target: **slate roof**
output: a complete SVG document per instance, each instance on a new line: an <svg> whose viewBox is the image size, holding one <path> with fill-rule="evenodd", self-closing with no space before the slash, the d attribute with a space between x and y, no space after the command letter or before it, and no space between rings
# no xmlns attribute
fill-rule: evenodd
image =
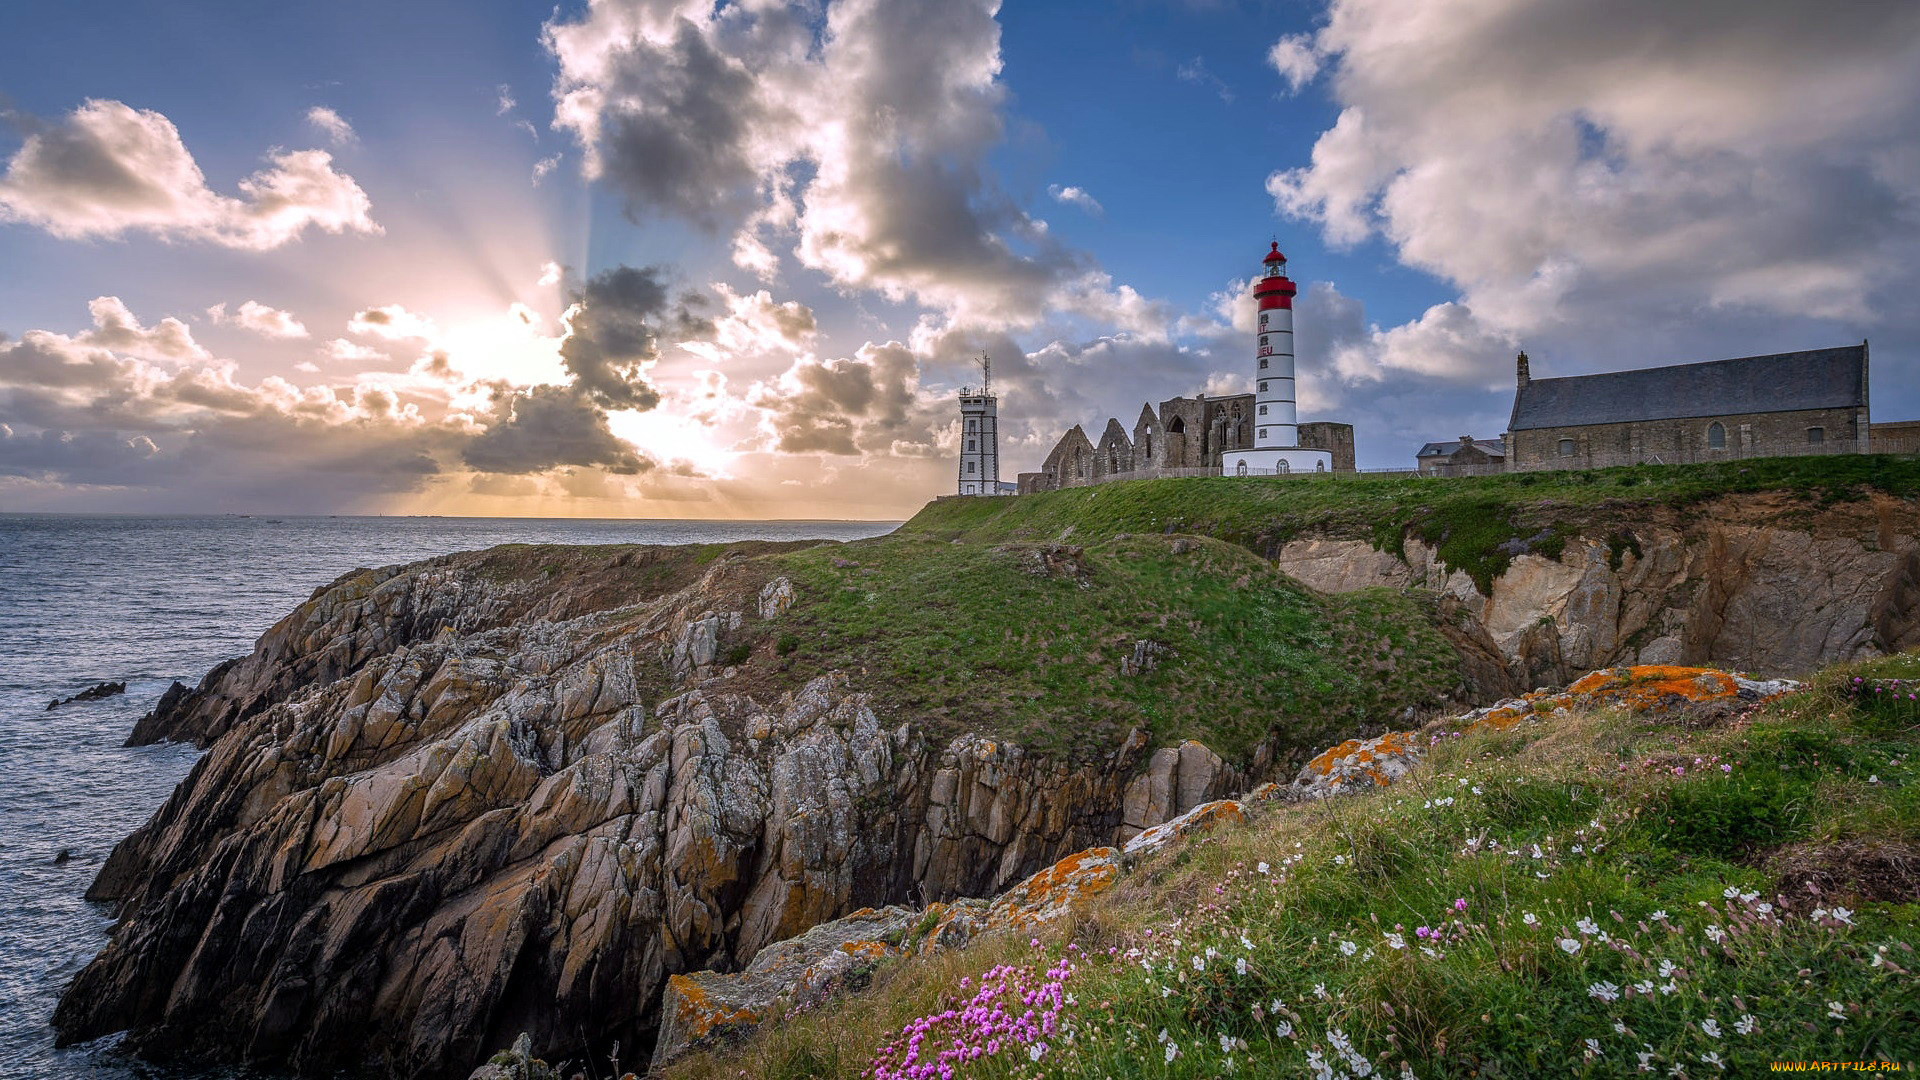
<svg viewBox="0 0 1920 1080"><path fill-rule="evenodd" d="M1517 392L1508 431L1614 423L1833 408L1864 407L1867 403L1865 343L1857 345L1590 375L1533 380Z"/></svg>
<svg viewBox="0 0 1920 1080"><path fill-rule="evenodd" d="M1462 446L1459 440L1442 442L1428 442L1421 447L1416 456L1422 458L1432 456L1450 456ZM1506 452L1504 439L1481 440L1477 438L1472 444L1478 449L1492 456L1504 457Z"/></svg>

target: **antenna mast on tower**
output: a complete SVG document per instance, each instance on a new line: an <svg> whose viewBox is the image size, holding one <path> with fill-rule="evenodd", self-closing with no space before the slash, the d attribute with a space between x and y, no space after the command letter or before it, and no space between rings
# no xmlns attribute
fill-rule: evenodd
<svg viewBox="0 0 1920 1080"><path fill-rule="evenodd" d="M981 363L983 370L982 394L990 393L991 373L991 360L989 355L983 353Z"/></svg>

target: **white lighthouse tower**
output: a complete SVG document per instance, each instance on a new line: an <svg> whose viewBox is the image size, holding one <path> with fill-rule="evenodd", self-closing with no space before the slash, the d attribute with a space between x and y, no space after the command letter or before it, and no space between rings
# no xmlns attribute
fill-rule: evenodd
<svg viewBox="0 0 1920 1080"><path fill-rule="evenodd" d="M958 495L1001 495L998 470L997 427L997 399L990 391L991 377L990 357L982 356L983 382L978 392L962 387L959 399L962 418L961 447L958 480Z"/></svg>
<svg viewBox="0 0 1920 1080"><path fill-rule="evenodd" d="M1292 315L1292 301L1298 290L1286 274L1286 261L1275 241L1263 260L1263 272L1253 287L1258 309L1255 385L1254 439L1250 449L1225 451L1222 458L1223 476L1267 475L1296 472L1325 472L1333 469L1331 451L1298 446Z"/></svg>

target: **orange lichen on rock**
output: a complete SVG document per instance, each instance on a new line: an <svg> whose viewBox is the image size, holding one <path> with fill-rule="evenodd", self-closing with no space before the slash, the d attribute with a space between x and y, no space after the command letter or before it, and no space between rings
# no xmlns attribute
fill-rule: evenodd
<svg viewBox="0 0 1920 1080"><path fill-rule="evenodd" d="M1123 849L1126 855L1136 858L1159 851L1179 838L1210 829L1221 822L1230 821L1237 822L1245 819L1245 805L1238 800L1224 799L1200 804L1173 819L1145 830L1129 840Z"/></svg>
<svg viewBox="0 0 1920 1080"><path fill-rule="evenodd" d="M751 1008L730 1006L714 1001L698 980L686 975L677 974L669 977L665 998L674 1010L675 1019L692 1041L707 1038L718 1028L735 1024L756 1025L763 1019Z"/></svg>
<svg viewBox="0 0 1920 1080"><path fill-rule="evenodd" d="M1594 671L1557 693L1537 692L1499 702L1437 724L1452 736L1480 729L1504 730L1521 722L1575 709L1622 709L1637 715L1670 716L1709 719L1767 701L1800 687L1790 680L1759 680L1714 669L1665 665L1641 665ZM1296 792L1315 798L1392 783L1411 769L1425 749L1421 736L1412 732L1392 732L1371 740L1347 740L1310 760L1292 786Z"/></svg>
<svg viewBox="0 0 1920 1080"><path fill-rule="evenodd" d="M885 958L896 950L885 942L869 940L843 942L839 947L842 951L857 958L875 962Z"/></svg>

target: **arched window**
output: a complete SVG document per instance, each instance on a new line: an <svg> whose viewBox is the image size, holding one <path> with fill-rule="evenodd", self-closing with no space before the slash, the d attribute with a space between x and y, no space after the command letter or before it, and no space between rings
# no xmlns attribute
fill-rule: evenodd
<svg viewBox="0 0 1920 1080"><path fill-rule="evenodd" d="M1316 460L1316 472L1322 472L1326 471L1326 462L1323 460Z"/></svg>
<svg viewBox="0 0 1920 1080"><path fill-rule="evenodd" d="M1184 423L1182 418L1176 416L1171 422L1169 426L1169 432L1175 434L1180 434L1184 432Z"/></svg>
<svg viewBox="0 0 1920 1080"><path fill-rule="evenodd" d="M1236 466L1236 475L1243 477L1248 474L1248 465L1245 459L1240 459Z"/></svg>
<svg viewBox="0 0 1920 1080"><path fill-rule="evenodd" d="M1716 420L1708 426L1706 434L1707 448L1715 450L1724 450L1726 446L1726 432L1724 426Z"/></svg>
<svg viewBox="0 0 1920 1080"><path fill-rule="evenodd" d="M1277 472L1283 474L1291 473L1290 462L1285 459L1281 459L1277 465Z"/></svg>
<svg viewBox="0 0 1920 1080"><path fill-rule="evenodd" d="M1806 434L1808 444L1824 444L1824 428L1820 426L1808 427Z"/></svg>
<svg viewBox="0 0 1920 1080"><path fill-rule="evenodd" d="M1557 448L1559 456L1573 456L1575 453L1575 441L1570 438L1563 438L1558 440Z"/></svg>

